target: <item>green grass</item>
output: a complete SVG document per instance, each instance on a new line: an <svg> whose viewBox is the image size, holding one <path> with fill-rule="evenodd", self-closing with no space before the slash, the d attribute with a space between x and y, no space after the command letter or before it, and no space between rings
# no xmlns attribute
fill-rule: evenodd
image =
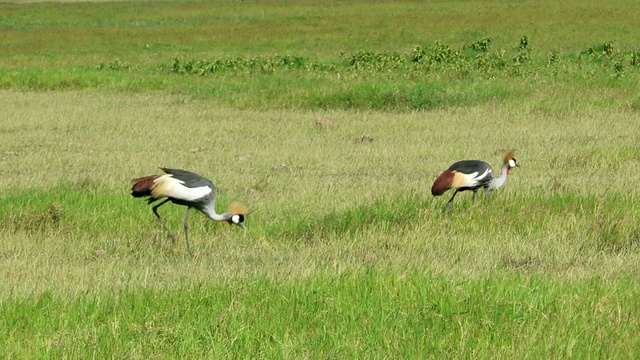
<svg viewBox="0 0 640 360"><path fill-rule="evenodd" d="M640 50L618 48L614 41L588 48L581 53L554 53L552 61L548 52L531 50L528 46L517 48L501 48L473 49L476 43L472 42L457 48L437 42L398 52L357 51L326 60L296 55L275 55L251 57L217 57L210 59L175 57L151 66L143 66L117 59L112 61L58 69L54 67L36 70L0 69L0 87L7 89L34 90L80 90L143 93L165 91L213 101L222 105L240 108L360 109L390 111L410 111L475 105L505 99L520 98L551 82L563 86L559 91L580 91L586 86L607 89L611 94L611 101L600 105L606 107L638 109L638 98L635 91L640 77Z"/></svg>
<svg viewBox="0 0 640 360"><path fill-rule="evenodd" d="M638 72L634 5L623 2L375 2L156 1L152 2L0 3L0 26L4 47L0 57L0 281L1 357L22 358L634 358L638 353L640 233L636 174L640 171ZM185 168L209 177L218 185L218 211L235 201L248 205L247 232L192 214L190 233L194 258L187 255L182 228L184 208L166 204L159 211L178 239L173 246L145 202L129 196L130 179L157 172L159 166ZM478 158L498 166L504 149L514 148L520 167L514 170L504 188L471 204L471 194L459 194L449 215L443 212L449 196L431 197L430 186L435 176L457 159Z"/></svg>
<svg viewBox="0 0 640 360"><path fill-rule="evenodd" d="M419 2L354 2L339 5L330 1L309 3L299 2L265 5L257 2L200 1L137 2L0 4L0 27L4 32L5 51L0 56L0 88L27 90L78 90L144 93L162 91L211 100L219 104L236 108L360 109L390 111L409 111L473 105L523 96L550 83L563 84L561 91L581 92L585 87L609 89L612 101L601 106L637 109L640 55L633 33L619 30L624 21L633 22L633 6L624 2L599 4L538 2L534 5L498 2L448 2L427 4ZM549 34L540 32L541 24L547 24L550 35L557 22L562 25L561 34L571 30L572 36L549 38Z"/></svg>
<svg viewBox="0 0 640 360"><path fill-rule="evenodd" d="M638 330L636 291L629 291L628 287L636 288L633 281L606 283L596 279L567 283L536 277L495 277L479 280L447 280L413 272L397 275L374 269L365 269L333 278L316 278L300 282L277 282L261 277L183 291L123 290L110 297L85 296L69 301L48 293L33 299L4 303L1 310L5 325L1 331L5 344L14 345L3 349L4 356L21 357L35 352L54 357L180 357L191 356L215 358L255 357L278 358L323 357L328 358L360 357L387 358L463 357L469 355L482 358L499 357L633 357L637 352L638 340L620 341ZM26 345L20 339L32 334L39 334ZM522 347L522 343L536 343L535 347Z"/></svg>
<svg viewBox="0 0 640 360"><path fill-rule="evenodd" d="M0 97L8 116L0 129L2 172L0 206L2 283L0 287L4 318L22 317L23 326L8 326L4 338L11 339L5 354L21 357L52 355L148 357L229 356L302 357L415 356L477 357L565 356L587 357L592 353L610 356L636 352L635 322L623 320L638 314L633 299L637 294L639 230L633 174L639 169L637 113L629 111L606 111L581 99L550 98L544 93L523 102L506 102L426 112L395 113L318 110L311 112L292 110L253 111L213 107L206 101L166 95L132 95L61 92L42 93L2 91ZM181 227L184 209L167 205L160 212L179 240L172 246L145 202L128 196L130 179L158 171L155 166L180 166L209 176L219 185L219 209L236 200L250 206L246 232L193 215L191 233L195 259L187 256ZM455 160L474 156L498 164L500 148L516 146L519 163L503 190L472 207L469 194L459 195L450 214L442 213L448 197L433 198L428 190L435 175ZM201 314L231 307L232 323ZM305 297L316 288L332 302L321 306ZM292 319L290 297L301 299L299 319ZM315 125L318 117L335 121L335 127ZM536 290L528 292L521 285L534 281ZM559 298L571 303L560 306L552 301ZM364 134L374 141L361 141Z"/></svg>
<svg viewBox="0 0 640 360"><path fill-rule="evenodd" d="M2 161L0 220L2 226L0 294L4 319L24 324L3 327L9 345L3 353L17 357L62 356L186 357L435 357L614 356L637 353L637 287L639 236L636 189L629 186L638 167L637 112L608 110L571 98L553 98L544 93L518 101L414 113L273 110L259 111L212 107L208 101L165 95L131 95L60 92L43 93L3 91L0 96L9 118L1 127ZM235 200L248 204L247 233L192 215L191 234L195 258L187 256L182 231L183 209L166 205L160 212L179 239L173 246L145 203L128 195L130 179L176 165L210 176L219 185L219 210ZM481 196L474 207L468 194L458 196L450 215L443 212L447 197L433 198L428 190L435 175L456 159L474 156L498 164L502 147L515 145L521 166L494 197ZM317 118L332 119L336 127L318 127ZM374 141L360 141L364 134Z"/></svg>

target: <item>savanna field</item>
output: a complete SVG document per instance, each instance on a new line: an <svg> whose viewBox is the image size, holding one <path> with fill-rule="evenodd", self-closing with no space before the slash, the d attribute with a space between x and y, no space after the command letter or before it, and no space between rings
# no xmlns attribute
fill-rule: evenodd
<svg viewBox="0 0 640 360"><path fill-rule="evenodd" d="M376 359L471 358L488 359L605 358L628 359L640 357L640 190L640 44L638 40L640 5L620 0L606 1L249 1L136 1L0 2L0 333L2 358L159 358ZM184 207L168 204L158 210L178 239L174 246L145 201L130 196L131 179L162 172L157 167L190 169L216 183L218 213L237 201L249 208L245 231L191 212L189 235L194 256L187 254L183 231ZM498 173L504 152L512 148L519 164L493 196L480 192L475 206L470 192L459 192L450 212L443 211L452 192L433 198L430 187L438 174L459 159L479 159L489 162Z"/></svg>

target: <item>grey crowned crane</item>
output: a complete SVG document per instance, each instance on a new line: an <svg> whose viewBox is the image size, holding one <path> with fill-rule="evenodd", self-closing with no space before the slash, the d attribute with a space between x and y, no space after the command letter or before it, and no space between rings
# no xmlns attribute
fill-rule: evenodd
<svg viewBox="0 0 640 360"><path fill-rule="evenodd" d="M193 208L198 210L214 221L225 221L239 226L244 230L244 219L247 212L241 204L232 204L226 212L219 214L215 211L216 188L211 181L197 174L185 170L161 168L165 173L161 175L152 175L134 179L131 193L132 197L147 197L149 205L161 199L165 199L152 207L152 211L162 224L161 218L158 212L158 208L168 202L187 207L184 223L185 236L188 254L192 255L189 243L188 228L189 211ZM169 228L163 223L171 240L175 245L175 237Z"/></svg>
<svg viewBox="0 0 640 360"><path fill-rule="evenodd" d="M454 190L452 197L447 203L446 208L446 212L448 212L455 197L458 192L469 190L473 191L473 205L476 203L477 192L480 188L484 188L486 192L490 192L504 185L511 169L519 165L510 151L504 156L500 177L496 178L490 165L484 161L476 160L465 160L454 163L446 170L438 176L432 186L431 192L433 196L440 196L450 189Z"/></svg>

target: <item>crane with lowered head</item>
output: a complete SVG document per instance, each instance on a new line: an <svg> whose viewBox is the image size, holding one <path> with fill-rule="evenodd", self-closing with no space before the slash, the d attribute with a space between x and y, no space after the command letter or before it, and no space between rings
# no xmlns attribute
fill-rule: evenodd
<svg viewBox="0 0 640 360"><path fill-rule="evenodd" d="M161 168L166 174L145 176L132 180L133 185L131 195L135 197L147 197L149 205L161 199L165 199L152 207L152 211L165 228L174 245L175 237L169 228L163 223L157 209L168 202L187 207L184 223L185 238L188 253L192 255L189 242L188 229L189 211L194 208L203 213L212 220L220 222L224 221L238 226L245 230L244 222L247 211L245 207L238 203L231 204L226 212L219 214L215 210L216 192L216 186L209 180L192 172L177 169Z"/></svg>
<svg viewBox="0 0 640 360"><path fill-rule="evenodd" d="M465 160L459 161L453 164L439 175L433 183L431 191L433 196L440 196L450 189L455 191L445 207L447 213L450 209L453 201L457 193L461 191L471 190L473 193L473 205L476 203L477 192L480 188L484 188L486 192L490 192L503 186L512 168L519 166L511 151L508 151L504 157L500 176L496 178L490 165L484 161L478 160Z"/></svg>

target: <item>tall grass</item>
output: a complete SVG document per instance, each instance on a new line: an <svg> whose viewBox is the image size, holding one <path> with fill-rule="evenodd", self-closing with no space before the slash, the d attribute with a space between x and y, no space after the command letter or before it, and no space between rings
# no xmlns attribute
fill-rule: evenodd
<svg viewBox="0 0 640 360"><path fill-rule="evenodd" d="M629 186L638 167L636 112L605 110L583 101L540 94L523 102L506 102L435 111L397 114L355 111L254 111L212 107L210 102L175 96L2 91L0 99L8 116L1 126L0 233L1 310L7 326L2 327L6 356L22 357L70 354L74 356L196 356L333 357L378 356L518 357L533 353L542 356L620 356L637 352L636 327L639 236L636 189ZM196 215L190 220L194 259L187 255L182 232L183 208L167 205L160 208L163 218L179 239L173 246L144 201L129 197L130 179L158 171L155 166L181 166L208 176L218 185L218 209L238 200L250 206L246 233ZM428 190L435 175L457 158L475 157L498 164L502 148L515 146L521 167L513 171L505 187L493 196L480 196L476 207L466 195L459 195L450 214L444 214L445 198L433 198ZM325 125L317 119L331 120L335 125Z"/></svg>
<svg viewBox="0 0 640 360"><path fill-rule="evenodd" d="M242 108L332 108L395 111L424 110L456 106L468 106L503 99L519 98L549 83L561 84L563 89L576 92L587 86L604 87L612 93L611 102L601 106L621 108L637 107L638 98L633 90L637 87L639 73L638 50L621 49L612 41L586 49L580 53L548 53L531 50L528 38L524 35L513 49L492 48L491 38L483 38L455 48L437 41L433 45L419 46L404 52L379 52L358 50L351 54L324 60L296 55L280 55L249 57L221 57L206 59L177 57L149 68L117 59L90 67L38 70L4 70L0 75L0 87L30 90L97 90L146 92L163 90L211 100L224 105Z"/></svg>
<svg viewBox="0 0 640 360"><path fill-rule="evenodd" d="M5 325L0 331L7 345L1 350L6 357L23 357L35 353L66 357L124 357L131 358L191 356L234 359L237 355L273 358L324 357L332 358L353 357L476 357L480 358L537 356L606 357L624 357L636 355L639 343L636 337L629 338L628 334L638 331L636 291L629 291L630 282L618 282L605 285L597 279L568 283L536 277L495 277L471 281L447 280L413 272L406 273L401 277L374 269L348 273L333 279L316 278L302 282L274 282L264 278L190 289L187 293L180 291L126 290L109 297L88 296L69 301L48 293L32 300L20 300L0 307ZM35 333L40 334L27 343L20 340ZM39 313L38 320L34 320L33 313Z"/></svg>
<svg viewBox="0 0 640 360"><path fill-rule="evenodd" d="M169 256L167 266L174 266L173 256L183 257L182 222L184 209L166 204L160 212L180 240L172 247L145 202L129 197L130 179L158 171L156 166L181 166L210 177L218 186L218 210L237 200L251 208L246 235L224 224L215 224L200 216L192 217L193 246L204 262L222 270L213 279L224 279L240 267L239 275L265 271L277 278L284 263L287 273L308 275L309 260L324 269L360 267L365 258L396 269L425 267L437 274L458 273L486 276L497 267L529 272L550 272L562 278L633 273L638 241L636 191L628 186L638 166L636 113L604 111L587 104L572 108L576 99L555 99L544 94L519 103L401 114L333 111L279 111L265 112L212 108L208 102L168 96L127 96L74 93L46 94L4 92L2 101L12 121L3 124L0 215L3 231L17 240L5 243L7 254L17 253L17 263L30 259L30 253L47 254L80 266L86 258L115 263L132 257L149 261L158 256ZM514 146L522 167L514 171L505 188L493 197L481 195L477 206L471 206L469 196L459 195L449 216L443 214L446 197L433 198L428 190L435 175L457 158L477 157L498 165L502 148ZM315 125L319 117L333 120L336 127ZM5 295L17 284L8 282ZM44 271L56 261L42 265ZM271 256L279 260L270 265Z"/></svg>

